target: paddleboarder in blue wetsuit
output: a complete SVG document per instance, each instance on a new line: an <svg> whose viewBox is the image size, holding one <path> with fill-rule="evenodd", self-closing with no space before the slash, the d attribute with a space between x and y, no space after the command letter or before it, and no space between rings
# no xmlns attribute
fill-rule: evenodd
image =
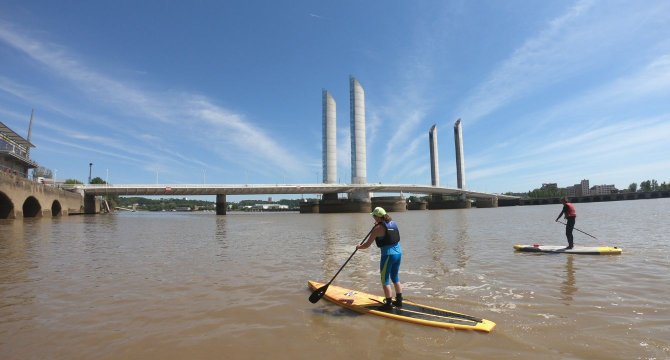
<svg viewBox="0 0 670 360"><path fill-rule="evenodd" d="M357 246L357 249L367 249L374 241L381 251L380 268L381 281L385 297L385 301L381 308L383 310L391 310L393 306L402 307L402 287L398 276L402 255L402 249L400 243L400 237L397 224L391 218L382 207L376 207L371 214L376 222L367 240ZM396 297L394 302L392 299L393 290L389 284L393 282Z"/></svg>
<svg viewBox="0 0 670 360"><path fill-rule="evenodd" d="M573 235L572 233L575 225L576 215L576 210L573 204L569 202L567 197L564 197L560 200L563 204L563 208L561 212L556 219L556 223L563 214L567 222L566 227L566 237L568 242L568 246L566 249L573 249Z"/></svg>

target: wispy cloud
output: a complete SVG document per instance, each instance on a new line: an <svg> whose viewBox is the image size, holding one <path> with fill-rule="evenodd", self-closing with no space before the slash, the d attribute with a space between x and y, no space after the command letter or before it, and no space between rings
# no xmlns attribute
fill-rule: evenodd
<svg viewBox="0 0 670 360"><path fill-rule="evenodd" d="M521 145L520 148L506 151L507 155L493 158L489 156L484 159L475 157L468 164L467 178L471 180L478 180L512 174L519 174L519 179L523 178L532 179L537 186L545 181L562 182L564 186L584 177L599 178L607 178L607 174L623 174L627 172L613 169L639 167L641 161L664 161L667 136L670 132L670 113L659 117L623 121L584 132L556 138L552 141L533 145ZM630 179L630 170L627 175ZM621 186L626 184L616 184Z"/></svg>
<svg viewBox="0 0 670 360"><path fill-rule="evenodd" d="M400 69L399 74L403 74L394 83L388 84L388 88L393 90L392 94L385 101L376 103L372 108L376 127L382 134L391 134L383 138L373 137L371 142L374 148L385 148L377 156L376 160L380 162L378 173L379 178L384 181L388 181L411 173L414 179L424 170L416 170L429 168L426 158L429 125L426 119L435 99L429 95L430 85L434 80L434 62L431 47L435 44L427 32L421 32L414 39L407 56L400 58L396 65ZM398 171L399 163L406 172Z"/></svg>
<svg viewBox="0 0 670 360"><path fill-rule="evenodd" d="M179 158L189 165L205 166L206 164L190 157L180 155L171 143L162 141L159 137L150 135L152 131L158 132L165 131L166 127L191 139L191 144L197 144L197 139L206 139L203 147L208 151L222 155L233 153L237 155L227 157L238 162L253 164L249 171L270 171L274 168L279 171L304 174L309 172L299 159L287 151L261 128L255 126L243 116L218 106L205 97L192 94L163 93L146 90L130 81L120 80L95 70L63 46L35 39L11 24L2 21L0 25L0 41L22 52L32 60L44 67L49 73L64 79L93 103L106 104L113 116L137 119L129 129L118 129L127 132L132 138L150 138L155 142L150 151L163 148L163 155ZM4 90L27 99L29 88L1 79L0 84ZM93 142L102 140L84 132L62 132L72 139ZM119 144L105 140L104 145L116 148L133 148L128 144ZM158 157L161 153L155 152L153 156ZM217 144L225 144L224 150ZM71 142L62 145L73 146ZM49 103L49 99L43 99L45 103Z"/></svg>
<svg viewBox="0 0 670 360"><path fill-rule="evenodd" d="M646 65L601 86L561 102L542 112L531 114L540 120L537 126L532 127L499 147L493 147L488 151L481 151L469 164L468 177L473 180L489 178L509 174L526 174L519 178L532 178L536 184L545 181L565 181L564 185L584 177L605 178L618 174L612 181L625 181L626 172L614 169L640 167L639 161L653 161L663 156L667 148L667 136L670 132L670 109L654 109L661 114L646 117L635 111L627 117L623 115L630 109L643 109L645 101L651 98L667 98L670 94L670 69L667 55L661 55ZM566 124L566 119L574 119L571 126L564 126L560 132L549 132L552 136L547 137L547 129L553 128L548 124ZM588 122L581 114L601 113L602 120Z"/></svg>
<svg viewBox="0 0 670 360"><path fill-rule="evenodd" d="M639 50L626 48L635 45L631 33L649 30L648 34L658 32L651 25L660 13L667 12L668 4L662 3L647 7L618 2L613 6L606 2L587 1L579 2L564 14L549 22L541 32L527 40L492 72L488 79L463 100L459 112L471 125L512 104L517 104L524 109L515 111L517 118L510 122L509 136L500 143L478 149L468 160L468 178L483 183L488 179L515 174L525 188L527 180L537 185L547 181L563 181L565 186L586 177L598 178L621 173L620 167L639 167L639 159L658 162L659 153L666 151L670 108L659 105L659 100L670 98L670 47L662 34L649 35L648 41L655 45ZM534 95L574 77L591 75L592 71L600 76L590 88L581 84L572 92L558 92L543 98L546 108L538 110L526 106ZM612 69L602 66L611 63L609 57L622 52L628 55Z"/></svg>
<svg viewBox="0 0 670 360"><path fill-rule="evenodd" d="M34 39L10 25L0 23L0 40L22 52L33 60L45 66L55 74L68 80L72 85L77 87L84 93L98 101L117 106L123 105L122 109L131 109L142 115L150 117L155 120L171 122L165 111L165 104L152 98L149 94L133 87L112 79L91 69L74 55L64 46Z"/></svg>
<svg viewBox="0 0 670 360"><path fill-rule="evenodd" d="M626 48L624 44L636 44L631 37L633 33L647 30L654 32L653 24L649 19L657 18L659 13L667 13L669 5L662 3L647 7L618 2L613 7L609 2L587 1L579 1L564 14L547 23L545 28L535 36L528 39L494 70L485 82L478 86L462 103L458 112L471 125L495 111L504 107L519 99L562 82L586 71L594 71L612 60L608 58L612 53L625 52L627 58L635 59L631 54L641 58L648 56L647 52L633 48ZM657 81L649 81L645 87L650 88L657 84ZM665 60L660 59L659 67L664 65Z"/></svg>
<svg viewBox="0 0 670 360"><path fill-rule="evenodd" d="M561 16L549 22L544 30L536 36L529 39L495 70L486 81L482 84L467 98L463 101L458 112L471 125L490 113L528 93L532 89L545 86L561 79L569 72L575 71L581 57L585 56L585 50L576 51L577 33L584 31L582 26L575 26L576 21L582 17L592 6L592 0L578 3Z"/></svg>
<svg viewBox="0 0 670 360"><path fill-rule="evenodd" d="M242 116L210 103L211 102L198 96L187 103L191 106L189 111L193 116L210 124L215 132L207 134L207 138L211 141L222 141L225 145L229 145L238 150L247 153L243 162L250 162L260 169L268 170L267 161L271 161L280 165L288 173L300 173L305 176L308 172L300 160L289 153L264 132L247 122ZM222 152L227 154L230 150L224 148Z"/></svg>

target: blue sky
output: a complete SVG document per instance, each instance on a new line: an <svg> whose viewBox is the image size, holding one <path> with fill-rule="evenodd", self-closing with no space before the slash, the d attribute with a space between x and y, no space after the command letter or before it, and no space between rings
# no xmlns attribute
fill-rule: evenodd
<svg viewBox="0 0 670 360"><path fill-rule="evenodd" d="M357 78L366 92L368 182L430 184L428 129L437 123L439 146L440 186L456 187L453 123L462 118L467 189L487 192L528 191L550 181L566 187L588 178L592 185L613 184L620 188L649 179L670 181L670 1L652 1L336 1L25 1L0 1L0 120L25 137L31 110L35 108L32 159L56 172L58 179L73 178L86 181L91 161L94 175L117 184L161 183L174 184L314 183L322 181L321 90L330 90L337 104L338 177L342 183L350 183L349 75Z"/></svg>

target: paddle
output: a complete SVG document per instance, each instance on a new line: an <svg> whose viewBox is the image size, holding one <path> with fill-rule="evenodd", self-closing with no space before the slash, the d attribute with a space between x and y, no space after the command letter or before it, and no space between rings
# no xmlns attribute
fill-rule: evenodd
<svg viewBox="0 0 670 360"><path fill-rule="evenodd" d="M342 270L345 266L351 259L357 251L358 249L357 247L354 251L345 262L329 282L323 286L317 289L310 295L309 300L311 303L315 303L319 301L325 294L327 289L336 277ZM363 239L360 244L363 244L368 237L374 229L374 226L367 235Z"/></svg>
<svg viewBox="0 0 670 360"><path fill-rule="evenodd" d="M583 233L597 240L597 238L596 237L585 232L577 228L573 228L573 229ZM561 221L556 221L559 223L567 226L567 224Z"/></svg>

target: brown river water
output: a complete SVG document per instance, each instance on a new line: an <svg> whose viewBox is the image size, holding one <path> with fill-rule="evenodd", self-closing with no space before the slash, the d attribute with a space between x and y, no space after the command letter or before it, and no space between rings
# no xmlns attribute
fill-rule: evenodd
<svg viewBox="0 0 670 360"><path fill-rule="evenodd" d="M576 245L612 245L624 248L621 256L515 254L512 247L516 243L565 245L564 227L554 222L562 206L554 205L459 210L411 211L391 214L399 224L404 252L401 274L406 299L496 321L497 326L492 333L438 329L354 313L324 300L310 304L307 280L329 281L373 225L368 214L322 214L268 213L215 215L192 213L122 213L106 215L0 221L0 359L304 359L397 359L670 359L670 199L577 204L577 228L595 236L597 240L575 231ZM379 250L372 248L357 253L332 284L381 295L378 277Z"/></svg>

